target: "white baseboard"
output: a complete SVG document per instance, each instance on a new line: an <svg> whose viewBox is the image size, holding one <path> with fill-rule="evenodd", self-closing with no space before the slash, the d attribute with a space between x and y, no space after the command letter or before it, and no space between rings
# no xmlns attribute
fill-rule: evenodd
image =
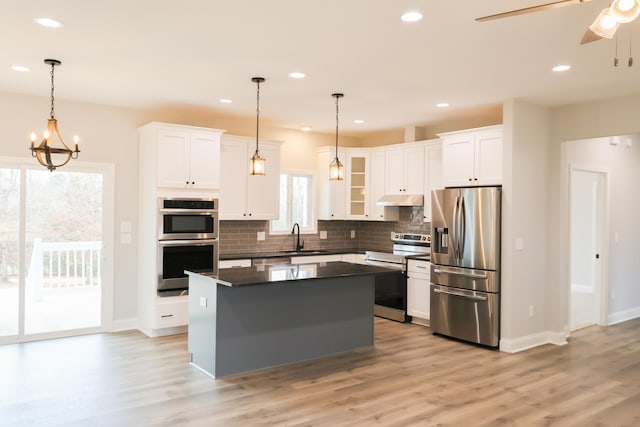
<svg viewBox="0 0 640 427"><path fill-rule="evenodd" d="M110 328L111 332L123 331L130 330L138 329L138 322L137 318L131 318L129 319L113 320Z"/></svg>
<svg viewBox="0 0 640 427"><path fill-rule="evenodd" d="M610 314L607 316L608 325L612 325L640 317L640 307L630 309Z"/></svg>
<svg viewBox="0 0 640 427"><path fill-rule="evenodd" d="M565 331L559 332L546 331L527 336L513 339L506 339L502 338L500 341L500 351L511 353L515 353L527 350L539 346L547 344L562 345L567 344L566 335Z"/></svg>

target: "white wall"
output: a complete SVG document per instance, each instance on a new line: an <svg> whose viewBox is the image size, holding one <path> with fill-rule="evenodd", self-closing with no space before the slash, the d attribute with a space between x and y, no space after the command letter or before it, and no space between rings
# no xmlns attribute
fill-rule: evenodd
<svg viewBox="0 0 640 427"><path fill-rule="evenodd" d="M563 153L562 170L569 170L570 165L588 166L609 171L609 240L608 244L609 260L609 295L608 302L610 322L640 315L640 264L637 259L640 252L640 197L638 197L637 185L640 181L640 137L636 135L616 139L621 142L617 145L610 145L611 137L563 142ZM626 144L627 140L633 144L630 148Z"/></svg>
<svg viewBox="0 0 640 427"><path fill-rule="evenodd" d="M570 279L569 261L568 212L568 171L562 167L562 142L568 141L615 135L633 134L640 132L640 94L559 107L552 110L552 141L549 168L550 177L548 219L549 217L549 227L546 234L554 238L547 245L548 257L549 281L547 285L548 298L547 311L549 329L555 331L568 330L568 303L569 293L567 285Z"/></svg>
<svg viewBox="0 0 640 427"><path fill-rule="evenodd" d="M193 110L183 107L170 107L154 111L142 111L84 103L66 101L58 96L55 105L55 111L61 134L69 143L75 133L81 137L79 162L100 162L115 165L115 181L114 316L115 321L126 321L135 319L137 315L137 252L138 154L138 127L152 121L158 121L224 129L233 134L249 136L255 135L255 119L232 117L201 110ZM20 157L33 161L29 149L31 131L39 133L45 128L49 113L50 99L46 96L29 96L0 92L0 115L3 119L3 138L0 144L0 156ZM335 135L312 133L264 126L261 119L261 137L283 141L281 164L284 169L313 170L316 166L316 147L335 144ZM133 226L133 244L123 245L118 242L120 226L123 221L131 222ZM359 145L359 139L340 136L340 145Z"/></svg>
<svg viewBox="0 0 640 427"><path fill-rule="evenodd" d="M106 163L115 165L115 228L119 231L121 221L131 221L134 225L133 232L136 237L137 199L137 167L138 157L136 128L143 120L142 114L127 110L101 106L68 102L56 98L55 112L61 134L70 144L73 135L77 134L81 137L79 161ZM0 156L22 157L34 162L28 149L30 142L30 133L33 131L39 134L46 128L46 121L49 115L49 98L0 93L0 115L3 119L3 133L4 137L0 143ZM122 245L115 239L114 258L114 319L134 318L136 314L136 275L137 244Z"/></svg>
<svg viewBox="0 0 640 427"><path fill-rule="evenodd" d="M542 337L536 335L546 331L546 294L547 272L546 268L547 224L545 213L547 209L548 169L550 146L550 113L548 109L517 100L511 100L504 103L504 159L502 253L502 288L501 348L506 351L514 351L536 345ZM516 239L522 239L523 250L515 250ZM534 315L530 317L530 306Z"/></svg>

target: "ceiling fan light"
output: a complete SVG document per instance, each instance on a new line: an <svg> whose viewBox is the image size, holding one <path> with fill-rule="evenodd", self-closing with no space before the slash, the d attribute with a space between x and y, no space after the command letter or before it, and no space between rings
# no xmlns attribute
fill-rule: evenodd
<svg viewBox="0 0 640 427"><path fill-rule="evenodd" d="M600 13L596 19L589 27L592 32L601 37L611 39L614 35L620 23L614 19L611 14L610 8L604 8Z"/></svg>
<svg viewBox="0 0 640 427"><path fill-rule="evenodd" d="M637 18L640 14L640 0L613 0L609 8L611 16L619 23L627 23L631 22Z"/></svg>

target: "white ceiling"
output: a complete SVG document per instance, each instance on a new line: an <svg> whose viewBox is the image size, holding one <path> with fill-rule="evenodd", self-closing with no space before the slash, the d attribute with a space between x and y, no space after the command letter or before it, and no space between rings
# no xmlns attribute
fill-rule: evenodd
<svg viewBox="0 0 640 427"><path fill-rule="evenodd" d="M261 117L284 127L312 126L314 131L331 132L335 127L335 101L330 95L338 90L346 95L340 102L340 128L346 132L383 130L435 123L516 97L545 105L557 105L640 92L640 39L637 22L620 29L618 45L621 66L612 67L616 41L604 40L585 45L579 43L586 28L608 1L600 0L479 24L473 18L512 9L545 3L550 0L306 0L119 0L99 1L57 0L4 0L0 21L0 91L49 96L49 69L43 58L61 59L63 65L55 70L56 98L144 109L178 106L255 117L256 88L250 77L263 76L267 81L261 85ZM61 20L65 27L56 30L40 27L32 21L39 16ZM399 16L410 8L424 13L423 21L404 24ZM561 62L573 66L570 71L559 74L550 69ZM636 66L626 66L631 36ZM29 73L19 73L8 68L15 63L31 67ZM305 80L293 80L287 75L294 70L307 73ZM437 102L450 102L449 109L436 109ZM233 104L220 104L219 98L232 98ZM364 119L365 124L355 125L353 119Z"/></svg>

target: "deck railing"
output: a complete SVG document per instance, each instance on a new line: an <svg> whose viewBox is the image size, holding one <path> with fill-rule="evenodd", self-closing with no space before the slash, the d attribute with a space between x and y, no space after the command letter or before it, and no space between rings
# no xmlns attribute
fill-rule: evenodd
<svg viewBox="0 0 640 427"><path fill-rule="evenodd" d="M27 289L34 291L36 295L41 291L47 289L67 289L93 288L101 286L101 258L102 242L98 241L72 242L43 242L39 239L35 239L27 278Z"/></svg>

